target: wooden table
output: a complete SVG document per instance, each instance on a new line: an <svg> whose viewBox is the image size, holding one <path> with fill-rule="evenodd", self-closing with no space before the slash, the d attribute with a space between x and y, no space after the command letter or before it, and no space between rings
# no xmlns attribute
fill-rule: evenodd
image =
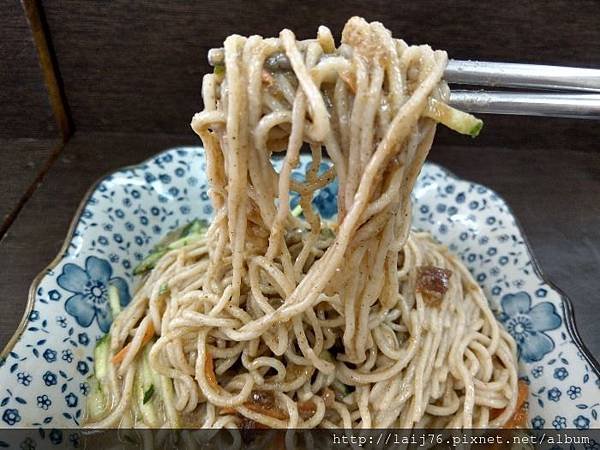
<svg viewBox="0 0 600 450"><path fill-rule="evenodd" d="M434 17L423 13L424 3L434 6L435 2L403 2L403 10L392 11L385 21L387 1L376 1L369 11L362 2L346 1L345 11L330 11L315 0L287 10L281 1L262 1L266 9L250 8L240 0L224 11L212 0L200 6L146 3L134 8L123 0L104 8L99 3L74 1L43 3L41 13L68 119L76 132L67 132L65 145L60 133L65 130L44 119L55 114L36 61L36 46L28 34L27 23L18 7L8 19L0 19L0 30L11 24L12 45L24 46L11 56L21 58L14 69L0 68L0 92L11 105L12 118L0 122L0 278L0 348L7 342L22 315L31 279L57 254L75 210L87 189L104 173L142 160L168 147L184 144L200 144L187 125L193 112L200 109L199 87L206 49L240 26L244 33L256 28L270 34L287 23L297 26L305 36L322 20L338 27L346 16L357 12L382 19L413 42L427 39L438 46L446 43L454 56L484 59L538 61L578 65L600 65L600 21L593 2L546 2L544 7L519 1L499 9L484 2L458 1ZM573 301L578 330L593 355L600 356L600 333L596 330L600 317L600 130L598 123L513 117L487 117L483 135L475 141L441 131L430 157L463 178L481 183L497 191L514 210L547 278L563 290ZM214 22L213 11L220 9L224 19ZM0 44L0 56L10 55L7 45ZM22 90L22 80L28 80L30 88ZM465 18L468 7L473 14Z"/></svg>

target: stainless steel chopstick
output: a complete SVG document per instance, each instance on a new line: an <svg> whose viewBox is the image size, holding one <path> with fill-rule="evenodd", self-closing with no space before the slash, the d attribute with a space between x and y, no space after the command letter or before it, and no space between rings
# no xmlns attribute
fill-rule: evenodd
<svg viewBox="0 0 600 450"><path fill-rule="evenodd" d="M557 66L513 63L474 61L450 60L444 74L444 79L451 84L466 84L479 86L500 87L523 87L537 89L560 90L594 92L600 92L600 69L593 69Z"/></svg>
<svg viewBox="0 0 600 450"><path fill-rule="evenodd" d="M450 84L463 84L475 86L492 87L527 88L538 92L482 91L471 90L469 91L451 90L450 104L462 110L475 113L482 113L592 119L600 119L600 69L595 69L542 65L476 61L450 60L444 74L444 80ZM289 69L290 65L285 55L278 53L267 60L266 65L276 69ZM210 49L208 56L209 62L213 66L223 64L224 53L222 48ZM577 94L571 92L582 92Z"/></svg>
<svg viewBox="0 0 600 450"><path fill-rule="evenodd" d="M450 93L449 104L455 108L473 113L485 113L498 114L554 117L588 119L600 119L600 94L580 94L533 92L479 91L455 90Z"/></svg>
<svg viewBox="0 0 600 450"><path fill-rule="evenodd" d="M530 64L478 61L461 60L449 60L443 78L449 83L496 87L525 87L539 89L583 91L590 92L600 92L600 69L596 69ZM213 66L223 64L224 54L222 47L209 50L208 57L209 63ZM278 54L271 58L278 68L284 69L290 67L289 62L284 54Z"/></svg>

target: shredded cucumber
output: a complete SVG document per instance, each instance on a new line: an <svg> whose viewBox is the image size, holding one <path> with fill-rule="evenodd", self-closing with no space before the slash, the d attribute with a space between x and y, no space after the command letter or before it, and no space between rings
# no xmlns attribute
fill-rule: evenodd
<svg viewBox="0 0 600 450"><path fill-rule="evenodd" d="M425 115L443 124L449 128L462 134L470 135L473 138L477 136L483 127L483 121L472 115L454 108L444 103L431 98L429 98L427 106L425 110Z"/></svg>
<svg viewBox="0 0 600 450"><path fill-rule="evenodd" d="M153 268L158 261L167 251L166 249L162 248L160 250L156 250L149 254L145 259L141 261L141 263L134 268L133 272L136 276L147 272Z"/></svg>
<svg viewBox="0 0 600 450"><path fill-rule="evenodd" d="M141 366L136 375L134 391L138 409L142 416L145 423L151 426L159 426L159 421L157 403L155 392L155 378L149 362L149 352L152 345L146 345L142 353L139 357L141 358Z"/></svg>
<svg viewBox="0 0 600 450"><path fill-rule="evenodd" d="M323 350L320 355L320 358L332 363L334 363L336 362L333 356L329 351L325 350Z"/></svg>
<svg viewBox="0 0 600 450"><path fill-rule="evenodd" d="M108 291L108 295L109 303L113 319L117 317L117 315L121 312L120 297L118 289L113 285L109 285Z"/></svg>
<svg viewBox="0 0 600 450"><path fill-rule="evenodd" d="M105 378L108 371L109 357L110 336L107 334L102 338L98 341L94 351L94 368L95 376L98 381L103 381Z"/></svg>
<svg viewBox="0 0 600 450"><path fill-rule="evenodd" d="M159 289L159 294L161 295L165 294L169 291L169 287L167 282L166 282L162 284L161 285Z"/></svg>
<svg viewBox="0 0 600 450"><path fill-rule="evenodd" d="M342 397L345 397L351 393L350 387L344 384L340 381L336 379L336 380L333 381L332 386L334 390L341 394Z"/></svg>
<svg viewBox="0 0 600 450"><path fill-rule="evenodd" d="M183 228L181 232L180 237L184 237L192 234L205 233L209 226L208 221L201 219L195 219Z"/></svg>
<svg viewBox="0 0 600 450"><path fill-rule="evenodd" d="M295 217L299 217L303 212L302 206L299 203L291 212L291 214Z"/></svg>
<svg viewBox="0 0 600 450"><path fill-rule="evenodd" d="M101 419L104 415L108 406L106 398L98 381L94 375L88 378L89 391L86 402L87 413L90 420L95 421Z"/></svg>
<svg viewBox="0 0 600 450"><path fill-rule="evenodd" d="M136 275L141 275L151 270L155 266L159 259L169 251L183 247L199 239L204 236L208 228L208 222L200 219L196 219L184 227L176 240L167 244L162 244L158 245L151 251L149 255L145 258L134 268L133 273Z"/></svg>

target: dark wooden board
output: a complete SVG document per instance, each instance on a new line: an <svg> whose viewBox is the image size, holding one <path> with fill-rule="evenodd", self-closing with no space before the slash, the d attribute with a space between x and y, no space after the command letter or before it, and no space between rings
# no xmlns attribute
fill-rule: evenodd
<svg viewBox="0 0 600 450"><path fill-rule="evenodd" d="M346 0L329 1L315 0L291 2L283 0L250 1L246 0L186 2L166 2L117 0L109 3L101 1L66 0L61 2L42 1L75 126L81 130L186 133L192 115L201 108L200 89L202 74L210 69L206 62L206 52L210 47L219 46L230 33L275 35L284 27L290 27L301 38L314 37L319 24L327 24L338 37L345 20L353 15L362 15L371 20L380 20L397 35L412 43L428 43L437 48L445 48L453 58L558 64L600 67L600 16L597 0L555 0L548 2L457 0L449 2L434 1ZM552 147L561 150L566 146L581 150L597 150L589 142L600 141L600 127L581 121L560 121L548 126L545 119L488 117L486 129L495 131L482 135L480 145ZM443 132L439 142L458 143L457 138Z"/></svg>
<svg viewBox="0 0 600 450"><path fill-rule="evenodd" d="M31 32L22 8L19 1L3 1L0 17L0 102L2 108L0 115L0 138L38 138L57 137L59 133L53 115L42 73Z"/></svg>
<svg viewBox="0 0 600 450"><path fill-rule="evenodd" d="M83 136L75 135L69 142L38 189L27 203L0 243L0 260L4 261L0 274L0 340L0 350L7 343L21 319L26 303L30 284L34 277L50 263L58 253L65 238L72 218L85 193L99 177L117 168L139 162L157 152L174 145L197 143L197 139L192 135L177 137L156 135L150 136L143 135L129 136L115 134L107 135L90 134ZM5 176L4 165L1 176ZM4 195L0 190L0 200Z"/></svg>
<svg viewBox="0 0 600 450"><path fill-rule="evenodd" d="M0 238L2 234L1 230L5 229L18 209L35 187L34 183L54 152L62 142L56 138L37 139L29 138L16 138L12 139L0 138Z"/></svg>
<svg viewBox="0 0 600 450"><path fill-rule="evenodd" d="M543 149L520 152L503 148L475 146L472 142L469 146L434 146L430 159L441 163L458 175L484 184L494 189L506 199L520 221L546 274L571 297L575 306L578 327L585 342L594 355L600 355L600 335L596 332L600 311L597 306L600 289L600 279L597 275L600 262L600 153L565 151L550 155ZM44 182L26 205L7 235L0 243L0 260L7 262L0 272L0 307L4 312L0 317L0 348L6 343L19 321L26 302L29 285L35 276L56 256L66 235L70 221L87 189L107 171L140 161L161 150L175 145L200 143L191 133L182 136L83 133L76 133L46 177Z"/></svg>

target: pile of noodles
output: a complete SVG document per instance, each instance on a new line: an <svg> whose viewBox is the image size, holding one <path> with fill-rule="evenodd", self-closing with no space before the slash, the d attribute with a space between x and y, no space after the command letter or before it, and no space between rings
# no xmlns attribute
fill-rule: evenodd
<svg viewBox="0 0 600 450"><path fill-rule="evenodd" d="M292 427L500 427L514 414L517 396L516 348L513 339L499 326L482 291L459 260L425 233L411 232L411 191L432 143L437 123L424 113L431 98L445 103L449 91L442 78L448 56L427 46L409 46L382 26L356 17L348 20L337 48L328 28L320 27L316 39L298 41L290 30L283 30L277 38L229 36L224 43L224 63L203 79L204 110L193 117L192 126L204 143L211 199L217 213L205 236L165 254L143 280L131 304L116 318L110 331L111 356L128 346L125 358L109 367L109 379L104 385L111 406L104 417L90 426ZM144 353L160 382L152 401L159 413L154 423L142 413L135 399L136 373L143 369ZM324 224L312 207L313 193L338 177L338 214L334 223ZM312 161L303 182L292 178L302 147L311 149ZM291 191L299 193L302 218L290 213ZM279 173L272 167L271 156L280 151L284 159ZM324 173L318 172L325 151L334 166ZM289 66L276 67L283 54Z"/></svg>

